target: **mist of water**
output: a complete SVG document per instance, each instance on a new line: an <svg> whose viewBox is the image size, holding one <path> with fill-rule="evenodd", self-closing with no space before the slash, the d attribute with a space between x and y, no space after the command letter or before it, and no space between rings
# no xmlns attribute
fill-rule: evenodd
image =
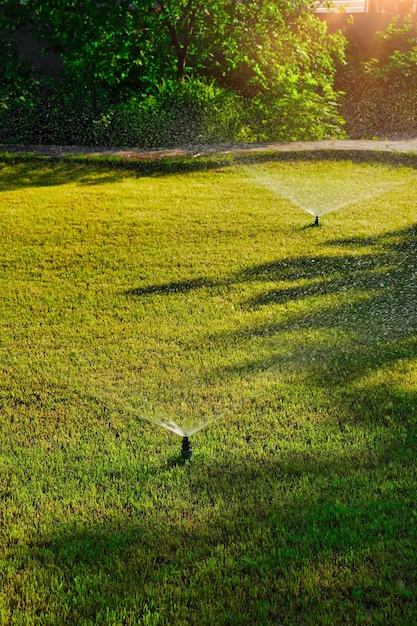
<svg viewBox="0 0 417 626"><path fill-rule="evenodd" d="M211 406L208 401L206 406L202 406L201 399L195 403L191 401L179 400L185 391L178 389L162 397L157 392L151 397L139 394L131 403L133 409L139 416L182 437L186 436L188 437L196 433L221 417L211 410Z"/></svg>
<svg viewBox="0 0 417 626"><path fill-rule="evenodd" d="M258 185L289 201L296 206L318 218L329 212L355 204L378 196L394 189L405 182L387 176L383 178L369 167L347 168L344 176L339 163L337 171L332 172L328 165L323 167L321 173L317 164L280 164L276 168L255 166L244 168L245 175L249 177Z"/></svg>
<svg viewBox="0 0 417 626"><path fill-rule="evenodd" d="M168 367L168 371L158 371L157 377L145 386L137 386L126 394L124 403L135 416L145 419L181 437L189 437L228 414L234 405L228 394L228 390L220 380L210 380L210 374L197 373L192 369L183 371L179 374Z"/></svg>

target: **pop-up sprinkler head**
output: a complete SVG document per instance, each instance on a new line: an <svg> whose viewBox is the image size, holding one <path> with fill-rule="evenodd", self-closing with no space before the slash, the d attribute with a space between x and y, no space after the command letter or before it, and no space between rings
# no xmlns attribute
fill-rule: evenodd
<svg viewBox="0 0 417 626"><path fill-rule="evenodd" d="M315 220L314 224L315 226L319 226L319 216L317 215L315 216Z"/></svg>
<svg viewBox="0 0 417 626"><path fill-rule="evenodd" d="M182 440L182 458L185 459L190 459L192 455L192 450L190 442L188 437L184 436Z"/></svg>

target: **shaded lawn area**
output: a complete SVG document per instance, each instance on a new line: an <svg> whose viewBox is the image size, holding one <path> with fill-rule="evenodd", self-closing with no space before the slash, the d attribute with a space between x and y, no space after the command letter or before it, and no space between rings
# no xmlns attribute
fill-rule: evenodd
<svg viewBox="0 0 417 626"><path fill-rule="evenodd" d="M0 391L0 624L416 624L416 561L417 279L414 168L378 163L306 161L305 172L313 187L326 168L336 181L352 177L356 168L375 185L392 178L393 189L323 216L321 228L310 227L312 217L258 182L237 164L211 164L206 170L147 173L101 164L4 159L1 170ZM212 404L220 419L194 436L192 461L181 463L179 438L145 419L143 397L193 409L194 420ZM261 164L272 178L296 165L288 160Z"/></svg>

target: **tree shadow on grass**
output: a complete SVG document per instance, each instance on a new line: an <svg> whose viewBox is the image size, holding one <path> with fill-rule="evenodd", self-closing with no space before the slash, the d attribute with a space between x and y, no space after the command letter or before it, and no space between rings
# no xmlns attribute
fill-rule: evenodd
<svg viewBox="0 0 417 626"><path fill-rule="evenodd" d="M377 375L383 377L385 369L393 367L404 369L417 358L417 227L387 233L380 236L329 241L326 245L332 248L349 248L350 253L333 256L298 257L247 268L216 283L201 278L162 285L155 285L131 291L132 295L141 297L154 293L163 295L177 291L182 293L208 286L212 287L251 282L261 285L266 282L269 288L242 302L242 309L257 312L268 306L268 321L263 323L256 317L233 333L225 332L214 337L218 345L224 344L226 352L234 345L237 357L229 360L227 365L220 365L214 374L219 379L240 378L250 380L269 372L278 381L292 381L330 393L339 408L340 424L360 417L361 413L350 408L357 405L363 408L362 416L373 416L372 420L386 420L386 412L372 411L374 391L367 393L367 378ZM396 403L401 409L395 413L400 422L402 413L408 419L410 408L406 403ZM269 287L276 281L277 287Z"/></svg>
<svg viewBox="0 0 417 626"><path fill-rule="evenodd" d="M94 165L72 163L67 161L62 161L56 162L45 160L31 162L26 160L11 165L3 162L0 157L0 192L4 192L21 189L37 187L46 187L76 183L79 185L93 185L117 182L123 178L123 173L116 170L112 170L109 166L107 170L103 169L98 172Z"/></svg>
<svg viewBox="0 0 417 626"><path fill-rule="evenodd" d="M391 232L375 237L352 238L327 242L326 246L356 248L360 251L337 256L298 257L294 259L286 259L245 269L238 275L237 280L253 282L264 281L282 283L305 279L306 283L299 287L278 287L250 300L246 304L252 308L263 305L302 299L314 295L324 296L330 293L345 292L349 290L359 290L365 293L392 287L399 280L401 286L408 283L410 276L414 276L414 264L417 253L416 247L417 227L412 227L402 231ZM377 246L368 253L362 253L362 249Z"/></svg>
<svg viewBox="0 0 417 626"><path fill-rule="evenodd" d="M235 338L237 342L247 342L255 337L267 339L271 346L268 367L291 367L319 383L340 384L359 377L373 369L404 358L411 358L417 356L417 228L411 228L386 234L380 237L329 242L331 246L362 247L376 245L374 252L331 257L303 257L250 268L236 277L236 281L275 282L280 285L241 303L247 310L257 310L268 305L272 312L276 305L276 318L266 324L253 324L240 330ZM260 364L254 360L246 364L247 370L256 369ZM274 340L278 349L274 355ZM301 284L287 285L301 281Z"/></svg>
<svg viewBox="0 0 417 626"><path fill-rule="evenodd" d="M267 150L253 153L244 149L239 151L239 146L232 146L228 151L220 147L218 152L214 151L187 157L159 157L130 160L112 156L101 156L97 157L87 156L47 157L34 154L0 153L0 192L24 188L63 185L76 182L81 185L93 185L116 182L128 176L163 176L198 171L222 169L226 167L271 162L306 161L349 161L355 163L371 163L412 167L417 168L417 155L384 152L350 151L345 150L281 151ZM102 174L96 176L99 169Z"/></svg>
<svg viewBox="0 0 417 626"><path fill-rule="evenodd" d="M247 362L232 366L218 375L235 373L241 376L262 369L292 370L318 384L339 384L356 379L376 368L404 359L409 359L417 354L417 272L416 267L417 245L417 227L412 227L374 237L355 238L326 242L328 247L355 248L351 253L334 256L302 256L247 268L240 272L216 281L200 277L128 290L127 295L142 297L153 294L187 293L200 288L229 286L241 283L278 284L241 303L245 311L256 311L266 307L277 314L264 324L251 322L246 328L242 327L232 336L227 333L216 338L218 342L241 347L255 339L268 341L271 347L267 361L262 357L251 357Z"/></svg>
<svg viewBox="0 0 417 626"><path fill-rule="evenodd" d="M197 289L215 286L214 282L201 276L200 278L190 279L185 279L181 281L174 281L167 283L159 284L161 285L155 284L140 288L135 288L125 291L125 295L137 297L145 296L154 294L161 295L169 295L175 293L180 293L184 294Z"/></svg>
<svg viewBox="0 0 417 626"><path fill-rule="evenodd" d="M115 183L128 177L157 176L174 175L189 172L218 169L230 165L230 161L226 159L214 160L212 158L199 160L187 159L167 159L146 161L130 161L119 158L115 159L107 158L60 158L5 156L0 155L0 192L25 188L54 186L75 183L79 185L97 185L107 183Z"/></svg>

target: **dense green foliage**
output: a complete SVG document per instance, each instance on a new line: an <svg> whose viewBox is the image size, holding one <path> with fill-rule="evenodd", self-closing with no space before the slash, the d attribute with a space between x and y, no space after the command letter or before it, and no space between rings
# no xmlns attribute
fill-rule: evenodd
<svg viewBox="0 0 417 626"><path fill-rule="evenodd" d="M141 98L133 96L126 102L121 103L116 106L106 128L103 128L103 142L110 139L114 145L128 145L134 143L144 147L182 145L194 143L209 143L226 142L234 138L249 139L242 127L243 115L243 99L230 90L217 87L214 82L196 80L168 80L163 82L155 93Z"/></svg>
<svg viewBox="0 0 417 626"><path fill-rule="evenodd" d="M401 19L394 18L385 31L376 34L372 45L352 55L347 54L348 64L340 75L338 83L339 88L345 91L342 111L347 123L347 131L350 137L399 137L403 135L415 135L417 131L417 23L406 17Z"/></svg>
<svg viewBox="0 0 417 626"><path fill-rule="evenodd" d="M340 134L341 126L336 93L333 87L336 63L343 58L344 40L340 35L328 35L325 24L313 16L307 2L290 4L273 0L241 0L176 0L172 2L137 1L100 2L65 0L28 0L24 5L15 0L7 0L1 5L0 30L7 45L2 54L3 81L0 92L1 140L12 142L118 143L121 135L131 144L142 144L144 135L166 139L168 126L174 117L181 128L189 124L188 139L195 142L206 138L215 141L240 139L292 139L319 138ZM62 68L56 75L46 77L19 56L19 39L24 35L38 41L41 54L58 55ZM142 132L149 115L154 118L172 102L169 123L164 115L158 132ZM189 100L190 89L198 94L194 108ZM181 116L177 106L182 98L188 102ZM167 143L174 143L179 137L168 136Z"/></svg>
<svg viewBox="0 0 417 626"><path fill-rule="evenodd" d="M407 167L353 161L344 153L345 162L287 156L287 162L268 161L223 168L217 159L184 161L189 172L167 173L176 164L155 162L153 176L141 175L131 166L11 158L1 159L0 322L0 625L5 626L128 626L273 626L414 625L417 621L416 503L417 401L417 308L415 199L416 159ZM185 399L200 365L206 367L206 380L196 400L196 414L204 416L213 399L209 382L217 382L221 396L221 419L192 437L194 456L184 465L179 457L181 438L145 420L130 402L157 382L179 383ZM273 181L297 175L296 198L303 181L311 197L323 198L323 181L331 192L348 189L342 200L355 203L323 216L321 228L309 227L314 218L273 190ZM270 178L272 189L259 182Z"/></svg>
<svg viewBox="0 0 417 626"><path fill-rule="evenodd" d="M328 35L326 24L314 17L308 2L287 3L280 0L170 0L119 0L115 2L72 0L4 0L0 6L0 34L3 45L0 50L0 141L11 143L57 143L154 146L187 143L238 141L299 140L343 136L344 127L349 137L393 137L415 133L417 122L416 50L417 46L416 24L407 17L393 20L385 32L377 33L373 44L358 48L340 34ZM49 59L55 70L44 73Z"/></svg>

